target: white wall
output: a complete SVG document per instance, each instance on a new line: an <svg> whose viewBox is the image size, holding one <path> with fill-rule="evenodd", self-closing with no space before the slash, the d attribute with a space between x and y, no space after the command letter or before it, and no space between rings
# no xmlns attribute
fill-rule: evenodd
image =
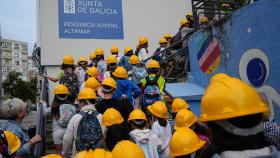
<svg viewBox="0 0 280 158"><path fill-rule="evenodd" d="M118 45L121 51L123 47L128 46L135 48L139 37L143 35L147 36L149 38L150 44L149 50L151 54L158 46L158 41L162 36L163 34L168 32L174 35L178 31L180 19L185 18L185 14L191 10L191 4L189 0L122 0L123 8L124 38L124 40L107 40L85 39L59 39L58 8L58 0L38 0L38 43L41 48L42 64L47 66L48 70L48 75L54 76L58 71L63 56L67 54L73 55L76 60L82 55L88 57L89 53L96 49L98 47L105 49L107 55L109 54L109 50L112 45ZM51 84L50 90L52 91L53 84Z"/></svg>

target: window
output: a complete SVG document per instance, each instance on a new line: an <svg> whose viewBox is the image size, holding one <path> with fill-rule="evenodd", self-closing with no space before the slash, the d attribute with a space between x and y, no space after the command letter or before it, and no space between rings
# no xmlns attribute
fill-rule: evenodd
<svg viewBox="0 0 280 158"><path fill-rule="evenodd" d="M27 51L27 46L26 45L22 45L22 49L23 51Z"/></svg>
<svg viewBox="0 0 280 158"><path fill-rule="evenodd" d="M19 45L18 44L14 44L14 49L19 50Z"/></svg>
<svg viewBox="0 0 280 158"><path fill-rule="evenodd" d="M19 52L15 52L14 55L15 57L19 58Z"/></svg>
<svg viewBox="0 0 280 158"><path fill-rule="evenodd" d="M18 65L16 66L20 65L20 62L19 61L15 61L15 65Z"/></svg>

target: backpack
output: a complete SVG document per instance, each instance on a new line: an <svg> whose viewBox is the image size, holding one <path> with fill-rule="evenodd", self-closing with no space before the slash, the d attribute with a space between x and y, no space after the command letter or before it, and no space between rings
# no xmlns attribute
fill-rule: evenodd
<svg viewBox="0 0 280 158"><path fill-rule="evenodd" d="M143 104L145 107L152 104L157 101L161 100L161 93L157 82L160 76L158 75L157 75L152 79L151 80L149 76L148 76L144 79L146 79L146 83L143 95Z"/></svg>
<svg viewBox="0 0 280 158"><path fill-rule="evenodd" d="M139 84L141 81L143 79L148 76L148 75L145 69L143 68L133 66L132 73L132 80L137 84Z"/></svg>
<svg viewBox="0 0 280 158"><path fill-rule="evenodd" d="M59 115L58 124L63 127L67 127L69 122L71 119L76 113L76 109L73 105L69 104L63 104L59 106Z"/></svg>
<svg viewBox="0 0 280 158"><path fill-rule="evenodd" d="M94 111L90 111L86 112L81 111L80 114L83 116L78 126L77 134L75 142L76 150L79 151L85 150L88 149L94 149L98 147L100 147L100 141L103 137L101 126L97 118L98 112Z"/></svg>
<svg viewBox="0 0 280 158"><path fill-rule="evenodd" d="M72 73L70 73L66 71L65 72L64 76L60 79L59 83L64 85L68 88L69 92L69 95L72 96L76 97L78 95L79 91L79 80L77 76L74 72Z"/></svg>

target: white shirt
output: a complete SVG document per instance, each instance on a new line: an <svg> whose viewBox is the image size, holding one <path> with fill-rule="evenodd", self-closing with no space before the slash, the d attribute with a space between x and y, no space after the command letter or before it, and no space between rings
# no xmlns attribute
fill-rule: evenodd
<svg viewBox="0 0 280 158"><path fill-rule="evenodd" d="M160 158L169 158L169 144L172 134L171 127L168 121L167 120L167 124L166 127L161 126L158 122L159 121L157 121L153 123L152 128L151 130L159 137L163 144L164 151L161 153L160 154Z"/></svg>
<svg viewBox="0 0 280 158"><path fill-rule="evenodd" d="M138 54L139 58L140 59L138 60L143 61L148 58L149 58L150 55L149 54L147 51L147 49L143 48L141 48L139 52L139 56Z"/></svg>

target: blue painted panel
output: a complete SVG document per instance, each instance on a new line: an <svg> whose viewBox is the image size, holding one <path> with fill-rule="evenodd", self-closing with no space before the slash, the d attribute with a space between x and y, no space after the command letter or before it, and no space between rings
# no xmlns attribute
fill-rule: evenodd
<svg viewBox="0 0 280 158"><path fill-rule="evenodd" d="M200 101L190 101L186 100L187 102L190 106L190 108L195 115L199 117L201 112L200 111Z"/></svg>
<svg viewBox="0 0 280 158"><path fill-rule="evenodd" d="M170 84L166 84L166 86L165 90L175 98L179 97L184 99L185 100L200 100L204 92L204 88L201 87L195 84L191 83L168 83Z"/></svg>
<svg viewBox="0 0 280 158"><path fill-rule="evenodd" d="M124 39L123 26L122 3L122 0L58 0L59 20L59 38L84 39Z"/></svg>
<svg viewBox="0 0 280 158"><path fill-rule="evenodd" d="M226 73L232 76L240 78L244 81L253 86L261 93L265 94L269 102L272 114L280 125L279 107L280 105L280 68L279 70L280 64L280 28L279 30L280 22L279 16L280 10L280 0L260 0L243 8L224 18L220 21L205 29L197 32L189 39L189 47L191 68L191 72L194 82L195 83L203 87L207 86L210 78L215 74L221 72ZM197 59L197 55L202 46L204 40L210 36L214 36L219 42L221 53L221 59L219 67L211 74L204 74L200 69Z"/></svg>

